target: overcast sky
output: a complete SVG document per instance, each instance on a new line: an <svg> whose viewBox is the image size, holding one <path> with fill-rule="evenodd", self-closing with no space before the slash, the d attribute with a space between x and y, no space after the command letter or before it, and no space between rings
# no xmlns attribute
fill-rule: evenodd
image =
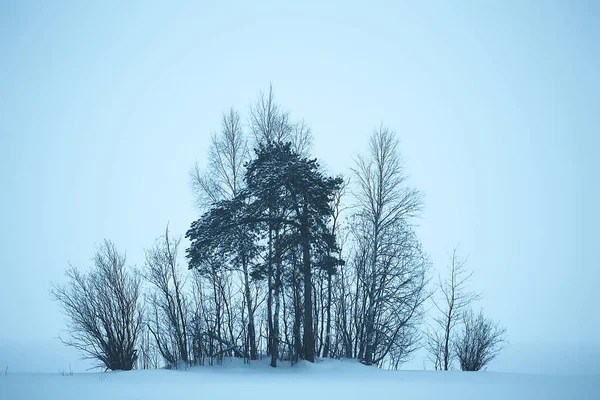
<svg viewBox="0 0 600 400"><path fill-rule="evenodd" d="M599 185L600 67L600 4L593 1L513 1L352 3L348 2L297 2L297 6L260 2L228 3L75 2L3 1L0 5L0 360L22 357L32 369L57 369L53 356L37 357L31 348L44 348L62 361L77 357L55 341L65 322L48 294L51 282L61 282L69 262L87 270L96 245L107 237L126 253L131 265L142 266L143 252L170 222L171 231L182 235L196 216L187 175L195 160L204 161L210 134L219 130L221 113L233 105L246 121L248 107L272 81L277 101L297 119L304 118L314 131L314 153L332 173L347 173L354 155L364 150L371 131L383 122L398 132L411 184L424 192L426 204L418 232L436 269L444 268L453 247L458 244L474 272L473 289L485 292L480 305L507 328L510 343L560 343L600 345Z"/></svg>

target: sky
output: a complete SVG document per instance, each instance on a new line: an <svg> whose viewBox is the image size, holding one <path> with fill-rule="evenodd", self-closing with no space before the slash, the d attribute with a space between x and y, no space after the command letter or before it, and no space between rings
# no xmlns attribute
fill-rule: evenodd
<svg viewBox="0 0 600 400"><path fill-rule="evenodd" d="M332 174L348 173L356 155L365 151L370 133L382 123L397 131L411 184L425 194L424 212L418 221L420 237L436 271L443 271L453 248L458 245L473 272L472 287L485 295L478 305L507 328L509 342L600 346L600 264L598 260L600 215L600 163L598 159L600 115L600 4L592 1L330 2L118 2L47 2L26 0L0 2L0 363L25 364L23 368L56 371L78 357L74 351L62 347L56 338L64 328L64 320L48 292L52 283L62 283L69 264L88 269L96 246L106 237L127 254L130 265L142 267L145 251L169 224L172 233L182 235L197 216L187 174L195 161L204 164L210 136L219 130L222 112L234 106L246 122L250 104L272 83L276 99L296 120L304 119L314 131L313 153Z"/></svg>

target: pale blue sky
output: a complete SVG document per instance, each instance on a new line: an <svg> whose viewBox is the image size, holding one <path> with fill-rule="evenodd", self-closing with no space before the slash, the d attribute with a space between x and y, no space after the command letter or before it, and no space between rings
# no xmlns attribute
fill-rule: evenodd
<svg viewBox="0 0 600 400"><path fill-rule="evenodd" d="M598 261L600 214L599 162L600 90L600 6L598 2L504 1L440 2L299 2L296 6L273 3L186 2L80 2L4 1L0 3L0 222L0 343L28 342L46 345L63 328L63 319L47 293L51 282L60 282L69 262L84 268L89 267L95 244L108 237L138 266L143 263L143 252L162 231L169 220L172 231L182 235L195 217L187 173L195 160L206 156L209 135L219 129L221 113L232 105L246 117L249 104L272 82L279 102L297 118L304 118L314 131L314 152L332 172L347 172L354 154L363 150L373 129L382 122L398 131L412 183L424 192L427 204L419 226L421 238L436 268L444 268L453 245L460 244L474 272L473 288L484 291L483 308L507 327L509 340L516 343L600 343L600 266Z"/></svg>

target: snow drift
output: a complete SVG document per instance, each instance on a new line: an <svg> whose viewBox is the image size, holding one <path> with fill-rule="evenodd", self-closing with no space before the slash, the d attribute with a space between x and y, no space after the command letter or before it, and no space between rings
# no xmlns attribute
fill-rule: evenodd
<svg viewBox="0 0 600 400"><path fill-rule="evenodd" d="M191 368L186 371L152 370L100 373L85 373L64 376L60 374L24 374L18 373L0 377L0 399L18 399L71 400L83 398L91 400L104 400L114 398L141 399L191 398L232 399L242 398L247 400L260 399L376 399L380 398L453 400L484 399L600 399L600 375L580 375L562 376L485 372L386 371L364 366L354 361L321 361L315 364L302 363L292 368L284 365L276 369L269 368L266 360L247 365L235 359L221 366Z"/></svg>

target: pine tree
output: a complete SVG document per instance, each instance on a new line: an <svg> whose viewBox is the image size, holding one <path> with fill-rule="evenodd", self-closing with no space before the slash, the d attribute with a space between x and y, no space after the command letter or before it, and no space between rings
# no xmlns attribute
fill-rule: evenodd
<svg viewBox="0 0 600 400"><path fill-rule="evenodd" d="M333 213L331 205L334 194L342 184L341 178L331 178L323 174L316 159L308 159L293 151L290 143L269 141L260 144L255 151L255 158L246 165L245 188L233 199L219 202L192 225L186 236L192 241L188 253L191 268L201 268L206 261L217 255L228 254L242 246L250 253L257 252L262 238L267 240L267 255L261 271L255 271L255 276L267 277L269 284L269 294L275 302L273 311L268 303L270 320L269 340L273 366L275 367L279 340L278 334L279 294L282 283L283 254L297 245L301 248L301 269L304 296L303 307L303 343L301 357L314 363L315 355L315 335L313 323L313 303L312 294L314 265L320 256L324 260L321 264L333 269L335 265L326 255L336 251L336 242L329 223ZM239 231L250 232L241 241ZM319 249L327 249L326 253Z"/></svg>

